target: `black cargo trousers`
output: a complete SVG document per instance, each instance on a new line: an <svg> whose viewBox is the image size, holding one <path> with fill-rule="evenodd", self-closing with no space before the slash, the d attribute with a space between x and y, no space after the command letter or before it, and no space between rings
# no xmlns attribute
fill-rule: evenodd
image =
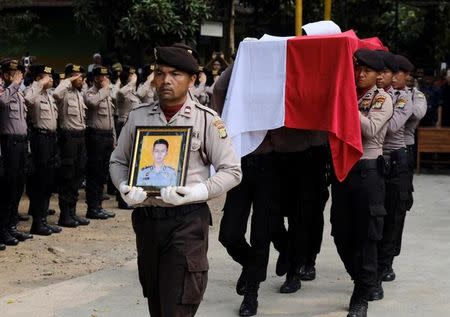
<svg viewBox="0 0 450 317"><path fill-rule="evenodd" d="M384 217L387 213L384 206L385 196L384 167L384 160L381 155L378 159L360 160L352 169L344 181L340 182L336 179L332 180L331 232L339 255L344 264L347 271L355 283L355 288L362 296L366 296L371 289L377 285L377 243L382 238Z"/></svg>
<svg viewBox="0 0 450 317"><path fill-rule="evenodd" d="M394 257L399 255L401 250L402 237L405 220L406 212L410 203L411 195L411 177L409 169L408 154L405 147L391 152L389 154L385 154L385 158L388 163L388 170L385 178L386 188L386 195L385 206L387 213L384 223L383 239L379 242L378 249L378 269L380 276L391 268L393 263Z"/></svg>
<svg viewBox="0 0 450 317"><path fill-rule="evenodd" d="M194 204L168 208L160 207L140 207L135 209L132 214L132 222L136 237L139 278L143 291L143 296L147 298L151 317L190 317L194 316L203 297L207 284L209 266L207 256L209 226L211 222L210 210L206 203Z"/></svg>
<svg viewBox="0 0 450 317"><path fill-rule="evenodd" d="M266 279L268 262L273 231L279 228L283 219L279 211L279 198L278 167L275 163L274 153L247 155L241 159L242 177L241 183L229 191L226 198L223 215L220 226L219 240L233 260L242 265L245 278L248 282L260 283ZM252 210L250 233L250 240L248 243L245 236L247 229L248 219Z"/></svg>
<svg viewBox="0 0 450 317"><path fill-rule="evenodd" d="M287 216L289 227L286 234L283 222L281 229L275 231L272 238L275 248L280 251L287 247L290 265L294 269L302 265L309 265L314 266L317 255L321 248L324 225L324 208L329 197L327 176L329 160L329 151L327 146L316 146L301 152L283 153L277 153L277 163L280 167L279 180L281 191L280 204L282 214Z"/></svg>

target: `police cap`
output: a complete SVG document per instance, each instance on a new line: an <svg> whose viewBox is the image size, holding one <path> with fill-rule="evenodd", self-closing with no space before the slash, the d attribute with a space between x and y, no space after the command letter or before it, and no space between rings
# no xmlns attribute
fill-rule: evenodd
<svg viewBox="0 0 450 317"><path fill-rule="evenodd" d="M84 67L79 65L70 63L71 64L67 64L65 68L65 72L66 76L72 73L76 72L81 73L85 73L85 71Z"/></svg>
<svg viewBox="0 0 450 317"><path fill-rule="evenodd" d="M1 69L3 73L10 71L18 70L22 72L26 71L25 70L25 68L18 60L10 59L3 59L1 65Z"/></svg>
<svg viewBox="0 0 450 317"><path fill-rule="evenodd" d="M198 62L193 54L195 54L193 49L186 45L182 45L185 47L180 47L180 45L174 44L176 45L165 47L159 47L155 48L155 63L157 64L169 66L188 73L191 74L198 74Z"/></svg>
<svg viewBox="0 0 450 317"><path fill-rule="evenodd" d="M386 68L390 70L394 73L398 72L399 68L399 66L396 59L394 54L390 52L381 50L379 50L375 51L379 54L383 61L385 68Z"/></svg>
<svg viewBox="0 0 450 317"><path fill-rule="evenodd" d="M147 64L142 67L142 75L145 79L146 78L153 72L155 68L154 64Z"/></svg>
<svg viewBox="0 0 450 317"><path fill-rule="evenodd" d="M412 72L414 69L414 65L405 57L401 55L395 55L395 58L399 66L399 69L406 72Z"/></svg>
<svg viewBox="0 0 450 317"><path fill-rule="evenodd" d="M38 76L42 74L48 74L53 75L54 72L52 68L48 66L40 64L34 64L29 67L29 68L31 75L34 77Z"/></svg>
<svg viewBox="0 0 450 317"><path fill-rule="evenodd" d="M107 67L101 66L98 66L94 67L92 72L93 76L109 75L109 71Z"/></svg>
<svg viewBox="0 0 450 317"><path fill-rule="evenodd" d="M366 66L376 71L382 71L384 68L384 64L382 59L377 52L372 50L366 49L358 49L354 54L355 61L356 65L365 66Z"/></svg>

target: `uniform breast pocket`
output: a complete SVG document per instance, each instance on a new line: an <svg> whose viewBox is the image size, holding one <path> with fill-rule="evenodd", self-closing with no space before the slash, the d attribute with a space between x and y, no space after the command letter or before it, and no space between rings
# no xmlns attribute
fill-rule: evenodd
<svg viewBox="0 0 450 317"><path fill-rule="evenodd" d="M98 111L98 115L103 116L107 116L108 114L108 105L105 103L101 103L99 106Z"/></svg>
<svg viewBox="0 0 450 317"><path fill-rule="evenodd" d="M19 111L20 104L16 101L18 100L12 100L9 104L9 118L15 119L19 119L20 118Z"/></svg>
<svg viewBox="0 0 450 317"><path fill-rule="evenodd" d="M51 106L48 102L42 101L41 100L40 107L40 117L41 119L45 119L50 120L51 118Z"/></svg>
<svg viewBox="0 0 450 317"><path fill-rule="evenodd" d="M67 111L68 115L77 116L79 113L78 105L77 101L73 100L74 99L69 99L68 102L68 106Z"/></svg>

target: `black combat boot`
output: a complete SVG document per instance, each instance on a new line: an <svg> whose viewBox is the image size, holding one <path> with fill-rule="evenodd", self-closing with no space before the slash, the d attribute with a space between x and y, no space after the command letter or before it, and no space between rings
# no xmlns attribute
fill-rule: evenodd
<svg viewBox="0 0 450 317"><path fill-rule="evenodd" d="M244 269L243 269L237 281L236 286L236 293L241 296L242 296L245 294L247 283L244 273Z"/></svg>
<svg viewBox="0 0 450 317"><path fill-rule="evenodd" d="M384 292L381 281L380 283L379 281L378 285L370 290L368 296L368 301L373 301L380 300L384 298Z"/></svg>
<svg viewBox="0 0 450 317"><path fill-rule="evenodd" d="M289 270L289 271L286 276L286 280L282 286L280 288L280 293L294 293L298 291L301 287L301 280L299 270L300 272L300 268L297 267L297 268Z"/></svg>
<svg viewBox="0 0 450 317"><path fill-rule="evenodd" d="M18 231L16 226L11 226L9 230L10 233L13 237L22 242L28 239L32 239L33 238L32 234L24 233L25 232L20 232Z"/></svg>
<svg viewBox="0 0 450 317"><path fill-rule="evenodd" d="M104 220L109 218L108 215L107 215L100 210L102 209L88 209L87 213L86 214L86 218L93 219L99 219Z"/></svg>
<svg viewBox="0 0 450 317"><path fill-rule="evenodd" d="M52 234L54 232L44 224L44 219L36 217L33 217L33 220L32 225L30 231L30 233L37 235L48 236Z"/></svg>
<svg viewBox="0 0 450 317"><path fill-rule="evenodd" d="M242 316L253 316L257 314L258 302L257 297L258 299L258 296L259 282L247 282L246 290L244 296L244 298L240 307L239 311L239 315Z"/></svg>
<svg viewBox="0 0 450 317"><path fill-rule="evenodd" d="M18 244L20 242L16 238L12 236L8 230L9 229L4 228L0 228L0 243L6 245L10 246L14 246Z"/></svg>
<svg viewBox="0 0 450 317"><path fill-rule="evenodd" d="M100 211L105 214L110 218L114 218L116 215L115 213L102 208L101 207Z"/></svg>
<svg viewBox="0 0 450 317"><path fill-rule="evenodd" d="M382 280L383 282L387 282L394 281L396 277L396 276L395 272L394 272L392 267L389 267L382 275Z"/></svg>
<svg viewBox="0 0 450 317"><path fill-rule="evenodd" d="M50 224L47 223L47 219L45 218L42 219L42 220L45 226L49 228L52 232L53 233L58 233L62 232L62 228L59 226L54 225Z"/></svg>
<svg viewBox="0 0 450 317"><path fill-rule="evenodd" d="M82 226L85 226L90 224L90 221L87 219L83 217L77 216L76 213L76 209L75 207L71 207L70 210L70 216Z"/></svg>
<svg viewBox="0 0 450 317"><path fill-rule="evenodd" d="M348 317L367 317L368 303L366 296L366 295L368 295L361 291L361 289L356 286L355 287L353 293L350 300Z"/></svg>
<svg viewBox="0 0 450 317"><path fill-rule="evenodd" d="M52 209L48 209L47 211L47 215L55 215L56 214L56 210Z"/></svg>
<svg viewBox="0 0 450 317"><path fill-rule="evenodd" d="M64 227L69 227L74 228L79 226L80 224L79 222L73 219L70 213L70 209L66 207L67 208L61 208L60 216L59 218L58 225Z"/></svg>
<svg viewBox="0 0 450 317"><path fill-rule="evenodd" d="M289 262L287 248L286 248L279 251L279 255L276 264L276 274L279 276L283 276L288 272L289 268Z"/></svg>
<svg viewBox="0 0 450 317"><path fill-rule="evenodd" d="M300 279L303 281L311 281L315 279L316 277L316 270L314 265L303 265L300 269Z"/></svg>
<svg viewBox="0 0 450 317"><path fill-rule="evenodd" d="M0 243L0 251L2 251L6 249L6 245L2 243Z"/></svg>

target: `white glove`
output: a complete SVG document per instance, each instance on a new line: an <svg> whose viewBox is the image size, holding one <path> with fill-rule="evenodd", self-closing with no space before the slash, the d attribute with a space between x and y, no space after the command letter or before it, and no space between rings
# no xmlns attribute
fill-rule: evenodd
<svg viewBox="0 0 450 317"><path fill-rule="evenodd" d="M124 201L129 205L136 205L141 203L145 201L147 197L147 193L140 187L130 187L125 180L120 184L119 189L119 191Z"/></svg>
<svg viewBox="0 0 450 317"><path fill-rule="evenodd" d="M163 201L169 204L176 205L181 205L193 202L200 201L204 201L208 199L208 191L205 184L200 183L193 186L178 187L174 186L174 187L170 186L161 189L161 197Z"/></svg>

